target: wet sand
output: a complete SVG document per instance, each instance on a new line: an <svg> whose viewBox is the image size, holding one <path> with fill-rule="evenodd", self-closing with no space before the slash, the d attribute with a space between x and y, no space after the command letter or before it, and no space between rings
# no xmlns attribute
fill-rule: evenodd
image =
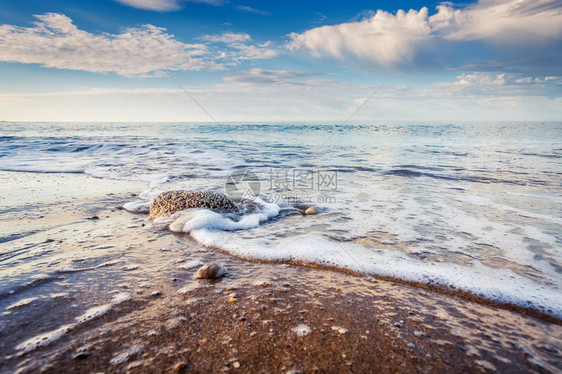
<svg viewBox="0 0 562 374"><path fill-rule="evenodd" d="M0 372L238 372L480 372L558 372L562 361L562 328L557 321L549 321L505 308L408 285L324 269L288 264L272 264L251 262L200 246L186 235L174 235L153 224L149 217L126 212L118 207L131 199L130 194L143 190L141 182L112 186L112 195L103 193L107 181L76 175L41 176L32 183L32 174L14 173L20 180L41 189L54 180L81 188L62 187L62 195L42 196L32 207L15 203L1 216L5 238L11 239L0 244ZM193 279L198 264L210 261L224 263L230 272L218 281ZM70 324L71 328L56 339L29 350L21 349L23 342ZM75 319L100 306L105 311L96 317ZM0 197L18 195L4 185ZM129 295L118 303L111 303L117 295ZM12 178L11 173L2 173L3 178Z"/></svg>

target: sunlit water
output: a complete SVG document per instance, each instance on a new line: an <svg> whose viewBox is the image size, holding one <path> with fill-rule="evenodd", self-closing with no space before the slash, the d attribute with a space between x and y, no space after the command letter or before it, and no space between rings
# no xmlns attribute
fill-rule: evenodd
<svg viewBox="0 0 562 374"><path fill-rule="evenodd" d="M251 170L260 181L247 184L259 195L261 219L237 227L237 232L225 224L230 218L196 211L180 218L192 223L175 231L188 231L199 243L246 257L270 260L311 262L371 274L458 287L497 300L535 308L562 318L562 167L562 127L561 123L449 124L389 124L367 123L346 125L286 123L256 124L90 124L2 123L0 127L0 169L7 171L85 173L99 178L146 181L146 191L140 191L139 203L147 203L159 192L174 189L208 189L224 192L226 179L235 171ZM321 213L307 217L293 207L300 203L318 205Z"/></svg>

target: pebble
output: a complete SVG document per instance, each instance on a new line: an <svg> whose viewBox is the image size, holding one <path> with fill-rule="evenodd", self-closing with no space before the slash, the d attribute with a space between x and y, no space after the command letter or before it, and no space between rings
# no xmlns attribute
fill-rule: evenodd
<svg viewBox="0 0 562 374"><path fill-rule="evenodd" d="M408 348L413 349L415 349L415 345L412 343L408 343Z"/></svg>
<svg viewBox="0 0 562 374"><path fill-rule="evenodd" d="M229 303L236 303L237 301L237 299L233 297L232 296L229 300Z"/></svg>
<svg viewBox="0 0 562 374"><path fill-rule="evenodd" d="M306 209L305 212L306 215L315 215L320 213L320 209L316 207L310 207Z"/></svg>
<svg viewBox="0 0 562 374"><path fill-rule="evenodd" d="M425 336L425 333L421 331L414 331L414 335L417 337L420 337Z"/></svg>
<svg viewBox="0 0 562 374"><path fill-rule="evenodd" d="M196 274L196 278L201 279L215 279L220 277L226 274L227 269L223 265L215 263L207 263L199 268Z"/></svg>
<svg viewBox="0 0 562 374"><path fill-rule="evenodd" d="M336 326L331 326L332 330L336 331L340 334L345 334L349 331L348 330L342 327Z"/></svg>
<svg viewBox="0 0 562 374"><path fill-rule="evenodd" d="M175 373L178 373L182 371L187 367L187 363L185 362L181 362L177 364L176 364L173 369Z"/></svg>

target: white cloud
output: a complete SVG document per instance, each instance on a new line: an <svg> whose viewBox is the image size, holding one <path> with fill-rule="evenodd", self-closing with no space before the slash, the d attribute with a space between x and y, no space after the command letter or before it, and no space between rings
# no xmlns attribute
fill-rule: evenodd
<svg viewBox="0 0 562 374"><path fill-rule="evenodd" d="M249 6L238 5L236 8L236 10L241 12L252 13L260 15L270 15L270 13L268 12L256 9Z"/></svg>
<svg viewBox="0 0 562 374"><path fill-rule="evenodd" d="M428 88L427 94L436 97L477 98L484 100L490 100L490 98L494 98L498 99L504 97L517 98L518 101L524 101L526 97L542 97L546 100L555 100L560 97L560 92L562 81L560 78L547 76L539 77L525 77L503 73L501 74L495 74L474 72L476 73L458 75L456 81L437 83Z"/></svg>
<svg viewBox="0 0 562 374"><path fill-rule="evenodd" d="M225 43L220 47L203 43L187 44L179 41L165 29L151 25L125 29L120 34L94 34L79 29L73 24L71 19L61 14L50 13L36 16L38 20L33 27L22 27L10 25L0 25L0 61L40 64L45 67L104 73L112 72L126 76L146 76L159 71L162 67L172 70L215 70L222 69L227 65L236 65L240 60L270 58L278 53L268 47L268 44L253 45L248 34L231 34L230 39L224 35L213 40L213 36L209 36L206 40Z"/></svg>
<svg viewBox="0 0 562 374"><path fill-rule="evenodd" d="M302 34L290 33L292 40L288 47L293 50L306 47L315 57L329 57L342 60L351 59L363 62L374 62L378 64L387 66L398 62L404 58L411 57L415 49L421 41L429 37L431 31L427 21L428 15L427 8L423 8L419 11L411 10L407 12L400 10L394 15L385 11L379 10L373 17L357 22L345 23L333 26L324 26L306 31Z"/></svg>
<svg viewBox="0 0 562 374"><path fill-rule="evenodd" d="M125 5L140 9L156 11L162 12L175 11L180 9L181 7L178 0L115 0Z"/></svg>
<svg viewBox="0 0 562 374"><path fill-rule="evenodd" d="M465 86L472 86L476 85L480 86L499 85L504 85L506 82L505 78L505 74L499 74L494 76L490 74L482 74L476 73L474 74L463 74L457 77L457 81L453 84Z"/></svg>
<svg viewBox="0 0 562 374"><path fill-rule="evenodd" d="M136 8L141 9L161 12L165 12L176 11L182 8L181 2L185 2L204 3L215 6L221 5L225 2L222 0L157 0L114 0L125 5Z"/></svg>
<svg viewBox="0 0 562 374"><path fill-rule="evenodd" d="M516 69L539 69L546 65L553 71L559 71L559 53L562 41L562 2L558 0L481 0L474 4L458 9L447 3L438 6L436 14L429 16L427 8L405 12L401 10L394 14L380 10L359 21L313 28L302 33L293 33L289 35L291 39L287 47L292 50L303 49L320 58L325 57L372 67L395 65L406 58L424 60L425 65L429 67L439 64L454 66L488 64L492 67L512 66ZM486 58L472 54L467 58L468 41L479 41L492 44L494 48Z"/></svg>
<svg viewBox="0 0 562 374"><path fill-rule="evenodd" d="M312 78L310 77L326 75L322 73L291 71L281 71L265 70L258 68L251 69L237 72L227 73L223 79L228 82L234 82L244 84L298 84L311 83L309 82L302 82L298 79L307 78Z"/></svg>
<svg viewBox="0 0 562 374"><path fill-rule="evenodd" d="M515 43L519 45L532 43L538 40L554 38L560 39L562 35L562 3L558 0L480 0L479 2L464 9L458 10L446 5L437 6L438 13L428 19L434 30L442 30L444 39L455 40L485 40L502 43Z"/></svg>
<svg viewBox="0 0 562 374"><path fill-rule="evenodd" d="M245 33L236 33L229 32L216 35L205 35L199 38L205 41L218 42L228 44L238 44L247 42L251 40L250 36Z"/></svg>
<svg viewBox="0 0 562 374"><path fill-rule="evenodd" d="M243 60L256 59L266 59L274 57L278 55L278 52L270 47L271 43L269 41L261 44L251 44L251 36L245 33L235 33L229 32L216 35L205 35L199 38L199 40L216 43L221 43L227 46L229 48L222 51L220 58L232 61L236 63Z"/></svg>

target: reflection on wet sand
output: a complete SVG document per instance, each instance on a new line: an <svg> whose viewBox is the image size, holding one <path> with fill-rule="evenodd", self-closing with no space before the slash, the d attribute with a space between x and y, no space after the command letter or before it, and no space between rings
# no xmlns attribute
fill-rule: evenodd
<svg viewBox="0 0 562 374"><path fill-rule="evenodd" d="M402 284L308 266L251 262L203 247L184 234L173 235L152 224L148 216L131 214L117 208L125 201L127 193L97 199L94 212L90 200L77 199L70 204L79 219L2 244L2 270L0 285L0 372L72 372L117 371L162 372L174 369L199 372L239 369L245 372L314 371L425 371L430 372L482 370L556 372L561 359L562 327L558 324L503 309ZM219 281L199 280L193 278L198 266L209 261L225 264L230 272ZM373 236L361 240L395 248L403 245L394 237ZM90 220L94 213L99 219Z"/></svg>

